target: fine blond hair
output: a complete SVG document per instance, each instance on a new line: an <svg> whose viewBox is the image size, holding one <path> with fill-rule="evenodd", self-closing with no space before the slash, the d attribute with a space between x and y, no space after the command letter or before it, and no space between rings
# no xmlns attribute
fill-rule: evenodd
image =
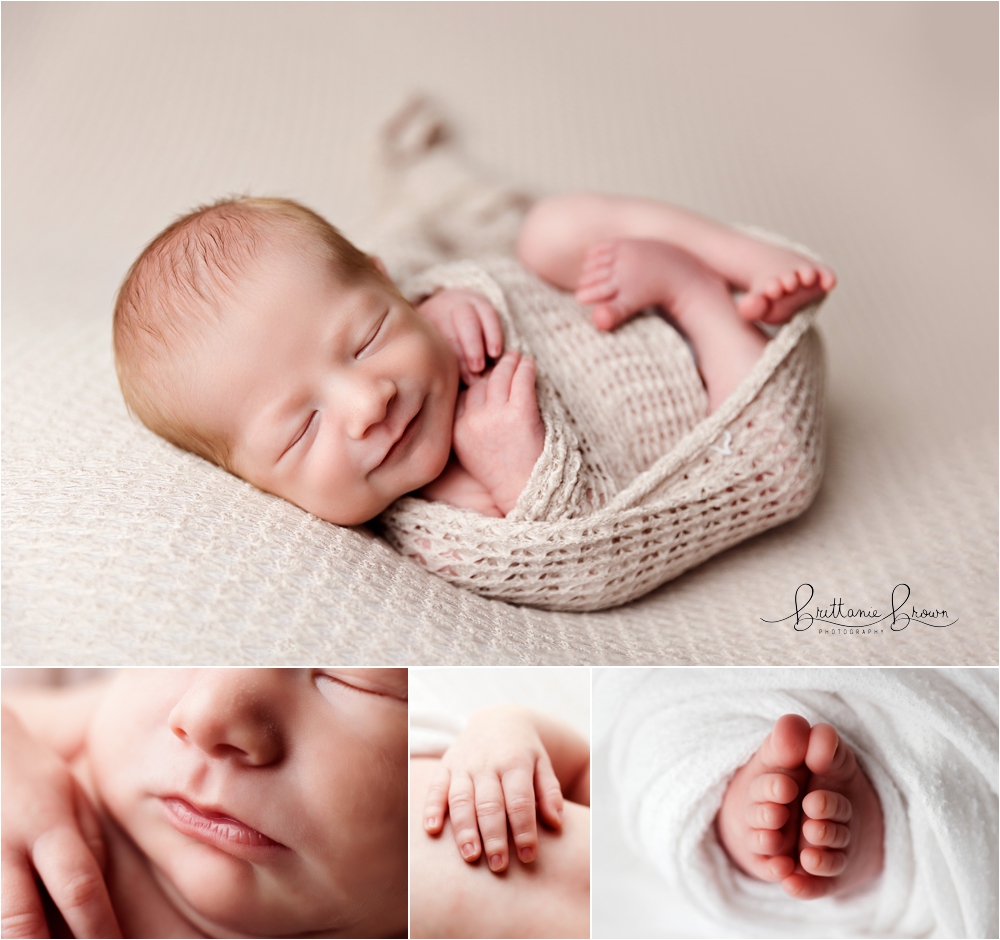
<svg viewBox="0 0 1000 940"><path fill-rule="evenodd" d="M219 319L222 301L230 297L242 278L250 274L261 255L280 238L297 239L305 250L314 252L339 280L351 284L369 276L381 277L370 258L353 245L320 215L290 199L236 197L201 206L174 221L148 244L130 268L118 292L114 310L113 335L116 370L123 396L130 412L159 436L232 472L232 442L197 426L186 416L176 394L180 354L197 340L198 328Z"/></svg>

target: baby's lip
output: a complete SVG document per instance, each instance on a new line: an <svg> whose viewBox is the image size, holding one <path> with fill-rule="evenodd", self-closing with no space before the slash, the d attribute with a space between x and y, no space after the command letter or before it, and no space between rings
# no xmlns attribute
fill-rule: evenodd
<svg viewBox="0 0 1000 940"><path fill-rule="evenodd" d="M180 832L241 858L253 861L261 860L278 852L288 851L287 847L249 825L217 808L202 807L176 794L160 798L169 821Z"/></svg>
<svg viewBox="0 0 1000 940"><path fill-rule="evenodd" d="M408 445L415 435L418 420L422 414L424 402L422 400L417 409L403 427L400 433L376 466L380 467L392 461Z"/></svg>

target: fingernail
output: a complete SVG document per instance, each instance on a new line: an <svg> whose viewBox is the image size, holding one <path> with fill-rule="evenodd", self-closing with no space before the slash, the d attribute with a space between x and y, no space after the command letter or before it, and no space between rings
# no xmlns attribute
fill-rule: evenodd
<svg viewBox="0 0 1000 940"><path fill-rule="evenodd" d="M468 858L472 857L475 853L475 847L473 843L467 843L463 846L462 851L463 857Z"/></svg>
<svg viewBox="0 0 1000 940"><path fill-rule="evenodd" d="M501 867L502 863L502 856L497 854L490 857L490 868L495 871Z"/></svg>
<svg viewBox="0 0 1000 940"><path fill-rule="evenodd" d="M519 851L519 857L522 862L530 862L533 857L533 852L531 847L522 847Z"/></svg>
<svg viewBox="0 0 1000 940"><path fill-rule="evenodd" d="M425 819L425 828L431 828L435 827L437 822L436 817L431 816Z"/></svg>

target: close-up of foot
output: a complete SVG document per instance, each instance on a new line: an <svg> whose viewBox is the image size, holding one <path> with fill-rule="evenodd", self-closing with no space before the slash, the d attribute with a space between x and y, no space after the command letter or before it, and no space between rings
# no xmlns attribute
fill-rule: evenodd
<svg viewBox="0 0 1000 940"><path fill-rule="evenodd" d="M811 729L805 762L810 774L802 800L802 819L798 845L798 863L794 872L781 882L788 895L802 899L809 899L831 894L847 893L878 875L883 867L883 814L877 794L859 765L852 750L842 741L834 728L827 724L818 724Z"/></svg>
<svg viewBox="0 0 1000 940"><path fill-rule="evenodd" d="M744 319L776 325L784 323L799 310L828 293L837 285L836 275L830 267L810 259L796 252L761 242L749 240L740 253L746 256L733 261L736 268L746 264L746 274L733 286L746 291L736 304Z"/></svg>
<svg viewBox="0 0 1000 940"><path fill-rule="evenodd" d="M599 244L588 250L585 256L575 294L580 304L593 305L592 318L595 326L604 331L612 330L638 311L658 305L674 315L680 312L679 307L695 293L724 295L724 283L720 277L686 251L661 241L641 239L618 239Z"/></svg>
<svg viewBox="0 0 1000 940"><path fill-rule="evenodd" d="M778 882L791 876L796 866L795 856L801 833L801 806L809 775L805 761L810 739L810 729L807 721L799 715L789 714L778 719L768 737L750 760L738 770L727 788L716 822L718 836L733 862L748 875L769 882Z"/></svg>

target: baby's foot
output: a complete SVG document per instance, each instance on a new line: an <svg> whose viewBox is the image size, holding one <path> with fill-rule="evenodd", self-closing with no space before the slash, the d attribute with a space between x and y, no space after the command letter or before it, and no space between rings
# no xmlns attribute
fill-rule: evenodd
<svg viewBox="0 0 1000 940"><path fill-rule="evenodd" d="M821 297L836 285L836 275L832 269L795 252L762 242L748 239L744 257L740 259L747 270L743 282L733 285L747 291L736 304L740 314L748 320L757 320L772 324L784 323L798 310Z"/></svg>
<svg viewBox="0 0 1000 940"><path fill-rule="evenodd" d="M874 877L881 871L883 863L883 817L879 800L870 782L859 766L852 751L839 737L834 728L827 724L818 724L811 729L805 762L811 774L802 801L802 822L799 840L799 862L793 874L783 880L782 885L788 894L804 900L832 893L843 893Z"/></svg>
<svg viewBox="0 0 1000 940"><path fill-rule="evenodd" d="M610 331L638 312L652 306L659 306L671 313L677 313L676 308L680 299L716 286L713 282L723 283L720 276L710 271L690 254L665 242L635 239L624 239L602 243L589 249L584 259L575 296L580 304L593 305L592 320L598 329Z"/></svg>
<svg viewBox="0 0 1000 940"><path fill-rule="evenodd" d="M809 772L804 762L810 738L809 724L802 716L790 714L778 719L768 737L750 761L738 770L727 788L716 822L719 838L731 858L745 873L765 881L774 882L787 880L796 867L793 859L800 835L800 807L803 791Z"/></svg>

